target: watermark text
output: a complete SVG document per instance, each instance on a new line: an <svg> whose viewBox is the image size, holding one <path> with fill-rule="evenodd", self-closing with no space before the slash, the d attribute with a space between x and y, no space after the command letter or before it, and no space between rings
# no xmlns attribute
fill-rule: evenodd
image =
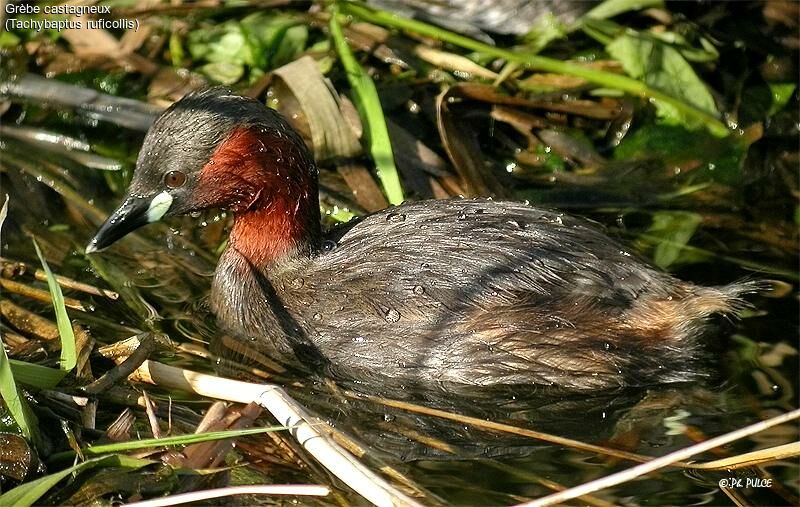
<svg viewBox="0 0 800 507"><path fill-rule="evenodd" d="M772 486L772 479L770 478L747 477L747 478L730 477L728 478L724 478L719 480L718 484L720 488L767 488Z"/></svg>

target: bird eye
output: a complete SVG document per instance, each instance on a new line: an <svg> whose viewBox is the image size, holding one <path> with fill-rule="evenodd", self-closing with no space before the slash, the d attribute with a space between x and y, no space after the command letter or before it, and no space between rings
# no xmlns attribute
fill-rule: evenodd
<svg viewBox="0 0 800 507"><path fill-rule="evenodd" d="M187 179L186 174L180 171L174 170L166 173L164 177L164 182L167 187L173 189L178 188L184 185Z"/></svg>

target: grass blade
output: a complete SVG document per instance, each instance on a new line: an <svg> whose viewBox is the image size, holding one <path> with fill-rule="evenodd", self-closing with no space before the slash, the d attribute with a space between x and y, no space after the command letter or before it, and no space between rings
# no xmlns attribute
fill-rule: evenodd
<svg viewBox="0 0 800 507"><path fill-rule="evenodd" d="M389 202L395 205L402 203L404 199L402 190L394 160L393 152L385 119L375 84L370 77L358 63L345 39L341 26L338 20L338 11L334 8L329 24L331 36L353 92L357 108L367 128L369 148L377 170L380 181Z"/></svg>
<svg viewBox="0 0 800 507"><path fill-rule="evenodd" d="M286 430L287 428L283 426L271 426L269 427L263 427L232 430L226 430L182 435L160 438L142 439L134 441L120 442L116 443L90 447L83 450L85 454L97 454L145 449L155 447L185 445L189 445L199 443L273 432Z"/></svg>
<svg viewBox="0 0 800 507"><path fill-rule="evenodd" d="M181 435L159 438L142 439L95 446L80 449L84 455L96 455L148 449L156 447L187 445L206 442L266 433L289 429L284 426L271 426L267 427L250 428L234 430L227 430ZM50 459L55 461L62 458L74 456L74 452L66 451L51 455Z"/></svg>
<svg viewBox="0 0 800 507"><path fill-rule="evenodd" d="M34 434L34 429L36 422L25 401L19 393L11 368L10 361L7 357L4 346L0 345L0 394L9 412L25 437L30 441ZM2 503L0 496L0 505L8 505Z"/></svg>
<svg viewBox="0 0 800 507"><path fill-rule="evenodd" d="M20 507L27 507L33 505L54 486L64 479L72 475L97 466L122 467L130 469L136 469L153 463L152 461L132 458L124 456L105 456L100 458L86 461L60 471L23 484L5 493L0 496L0 505Z"/></svg>
<svg viewBox="0 0 800 507"><path fill-rule="evenodd" d="M35 433L36 420L26 403L18 391L12 371L10 362L5 351L5 347L0 339L0 394L9 412L25 437L31 441ZM0 211L0 231L7 214L9 197L6 195L5 201ZM2 502L0 496L0 505L7 505Z"/></svg>
<svg viewBox="0 0 800 507"><path fill-rule="evenodd" d="M51 295L56 316L57 325L61 342L61 354L59 363L62 370L66 371L70 371L74 369L77 363L77 356L74 332L67 313L63 295L61 289L42 254L37 242L33 239L34 247L45 272L49 289Z"/></svg>

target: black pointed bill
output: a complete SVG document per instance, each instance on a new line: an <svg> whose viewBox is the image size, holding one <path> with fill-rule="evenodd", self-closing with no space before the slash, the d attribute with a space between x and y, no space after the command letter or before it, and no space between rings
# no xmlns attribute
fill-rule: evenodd
<svg viewBox="0 0 800 507"><path fill-rule="evenodd" d="M128 196L125 200L111 215L100 228L94 237L86 248L87 254L102 250L133 231L147 224L160 220L168 211L172 203L173 198L168 192L164 191L151 197L140 197Z"/></svg>

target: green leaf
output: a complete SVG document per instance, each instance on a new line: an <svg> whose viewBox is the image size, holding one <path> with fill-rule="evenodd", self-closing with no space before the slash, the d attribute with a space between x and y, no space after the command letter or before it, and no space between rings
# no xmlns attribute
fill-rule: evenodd
<svg viewBox="0 0 800 507"><path fill-rule="evenodd" d="M92 459L60 471L23 484L5 493L0 496L0 505L20 507L27 507L33 505L54 486L70 476L98 466L119 467L130 469L137 469L153 463L152 461L131 458L126 456L113 455Z"/></svg>
<svg viewBox="0 0 800 507"><path fill-rule="evenodd" d="M10 362L5 351L5 347L0 344L0 394L10 414L26 438L31 441L35 432L36 420L18 389L11 368ZM0 505L15 505L13 504L3 504L0 496Z"/></svg>
<svg viewBox="0 0 800 507"><path fill-rule="evenodd" d="M12 33L5 31L0 32L0 47L13 47L19 45L21 41L19 37Z"/></svg>
<svg viewBox="0 0 800 507"><path fill-rule="evenodd" d="M175 67L179 67L182 65L185 55L181 36L178 31L174 31L170 34L169 43L169 51L171 63Z"/></svg>
<svg viewBox="0 0 800 507"><path fill-rule="evenodd" d="M564 158L555 153L547 146L539 142L534 148L534 152L542 162L542 167L550 172L558 172L566 170L566 162Z"/></svg>
<svg viewBox="0 0 800 507"><path fill-rule="evenodd" d="M346 208L341 208L335 205L332 207L321 206L321 212L323 216L329 217L337 222L344 223L348 222L352 219L356 217L356 215Z"/></svg>
<svg viewBox="0 0 800 507"><path fill-rule="evenodd" d="M394 160L393 152L382 108L375 85L370 77L358 63L346 41L338 20L338 13L334 8L330 22L330 31L335 47L346 73L354 95L356 106L365 125L370 151L376 167L380 181L389 202L396 205L404 201L402 189Z"/></svg>
<svg viewBox="0 0 800 507"><path fill-rule="evenodd" d="M227 430L181 435L159 438L142 439L94 446L82 448L82 454L87 455L96 455L154 448L159 447L185 445L247 436L286 430L286 426L272 426L231 430ZM50 459L55 461L67 457L75 456L73 451L64 451L52 455Z"/></svg>
<svg viewBox="0 0 800 507"><path fill-rule="evenodd" d="M786 82L788 83L771 83L768 85L772 95L772 103L766 116L770 117L779 112L783 109L791 98L796 88L796 83Z"/></svg>
<svg viewBox="0 0 800 507"><path fill-rule="evenodd" d="M198 71L205 75L211 80L219 84L230 85L239 81L244 76L244 66L235 63L223 62L215 62L213 63L209 63L198 68Z"/></svg>
<svg viewBox="0 0 800 507"><path fill-rule="evenodd" d="M138 440L101 445L84 448L83 451L86 455L93 455L116 452L145 449L155 447L186 445L211 441L221 440L286 430L286 426L272 426L268 427L262 427L233 430L225 430L201 433L196 433L159 438L142 439Z"/></svg>
<svg viewBox="0 0 800 507"><path fill-rule="evenodd" d="M258 13L246 17L241 22L241 29L248 43L252 57L251 65L264 70L271 69L292 61L304 50L308 37L308 28L301 24L301 20L295 16Z"/></svg>
<svg viewBox="0 0 800 507"><path fill-rule="evenodd" d="M187 41L187 46L193 59L216 63L238 64L239 65L252 64L253 59L249 45L239 24L232 21L209 27L196 29L189 33Z"/></svg>
<svg viewBox="0 0 800 507"><path fill-rule="evenodd" d="M36 419L18 389L11 368L10 362L8 358L2 341L0 339L0 394L9 412L16 423L20 428L24 436L31 441L36 433L35 429L37 425ZM6 195L5 201L0 211L0 231L7 215L9 197ZM14 505L12 504L3 504L0 500L0 505Z"/></svg>
<svg viewBox="0 0 800 507"><path fill-rule="evenodd" d="M206 61L210 64L201 67L201 71L214 81L225 84L235 83L244 76L245 67L265 71L294 60L305 48L308 38L308 29L299 17L269 12L259 12L248 16L239 21L232 20L219 24L194 30L188 35L187 46L194 60Z"/></svg>
<svg viewBox="0 0 800 507"><path fill-rule="evenodd" d="M645 34L640 34L640 36L652 37L652 38L663 42L680 51L681 55L689 61L698 62L713 62L719 59L719 53L715 46L706 38L700 36L699 40L701 47L693 47L684 35L674 32L660 32L652 31Z"/></svg>
<svg viewBox="0 0 800 507"><path fill-rule="evenodd" d="M276 68L295 60L304 50L308 39L308 28L303 25L296 25L288 28L281 39L272 52L272 57L270 63L270 68Z"/></svg>
<svg viewBox="0 0 800 507"><path fill-rule="evenodd" d="M627 74L636 79L640 79L650 86L671 96L678 98L715 117L719 115L713 98L702 81L697 76L691 66L676 48L655 40L626 33L613 40L606 48L610 55L622 64ZM703 123L694 116L686 114L668 102L654 99L658 114L667 124L685 126L690 129L702 127Z"/></svg>
<svg viewBox="0 0 800 507"><path fill-rule="evenodd" d="M61 289L42 254L37 242L33 239L33 244L45 272L49 289L55 310L56 318L61 344L60 367L62 370L69 371L73 370L77 364L77 356L74 332L68 315L66 309L63 296Z"/></svg>
<svg viewBox="0 0 800 507"><path fill-rule="evenodd" d="M10 359L11 370L15 378L19 383L31 386L40 389L49 389L55 387L69 373L65 370L51 368L27 362Z"/></svg>
<svg viewBox="0 0 800 507"><path fill-rule="evenodd" d="M680 211L660 211L653 214L653 222L648 231L649 239L657 240L653 253L653 262L664 270L678 261L683 253L686 246L702 221L700 214Z"/></svg>

